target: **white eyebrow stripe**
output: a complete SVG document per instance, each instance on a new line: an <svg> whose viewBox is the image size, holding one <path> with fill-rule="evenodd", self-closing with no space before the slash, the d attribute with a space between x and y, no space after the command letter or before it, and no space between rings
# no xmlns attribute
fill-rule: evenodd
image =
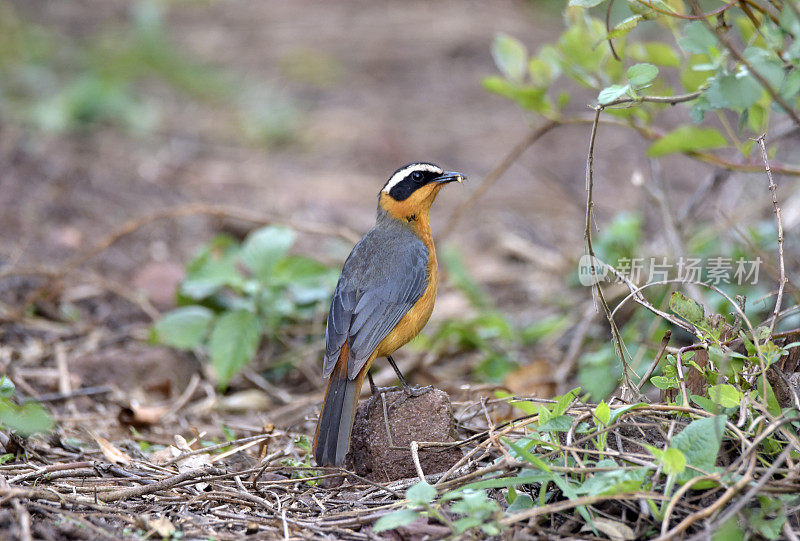
<svg viewBox="0 0 800 541"><path fill-rule="evenodd" d="M439 174L443 173L443 169L431 164L418 163L416 164L412 164L395 173L389 180L383 190L384 193L389 193L393 187L409 175L412 171L422 171L431 172Z"/></svg>

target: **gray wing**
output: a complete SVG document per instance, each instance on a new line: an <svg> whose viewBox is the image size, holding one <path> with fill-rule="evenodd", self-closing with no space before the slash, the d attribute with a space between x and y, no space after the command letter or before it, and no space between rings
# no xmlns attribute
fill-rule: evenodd
<svg viewBox="0 0 800 541"><path fill-rule="evenodd" d="M399 243L397 239L382 239L368 234L356 246L346 261L333 297L327 323L325 357L322 374L327 377L334 369L342 347L347 340L349 346L348 377L353 380L378 345L391 331L423 294L427 286L428 249L416 236Z"/></svg>

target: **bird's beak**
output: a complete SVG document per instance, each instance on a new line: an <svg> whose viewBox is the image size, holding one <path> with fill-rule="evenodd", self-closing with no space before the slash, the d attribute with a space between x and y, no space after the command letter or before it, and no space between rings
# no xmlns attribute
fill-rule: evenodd
<svg viewBox="0 0 800 541"><path fill-rule="evenodd" d="M451 182L456 181L460 183L468 179L466 176L458 172L450 171L446 171L441 174L435 181L442 184Z"/></svg>

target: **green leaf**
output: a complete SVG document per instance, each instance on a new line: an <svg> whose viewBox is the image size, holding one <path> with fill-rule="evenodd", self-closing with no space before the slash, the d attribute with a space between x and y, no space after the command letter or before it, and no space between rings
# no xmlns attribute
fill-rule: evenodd
<svg viewBox="0 0 800 541"><path fill-rule="evenodd" d="M460 492L467 489L476 490L494 488L505 488L536 483L542 483L550 480L552 476L550 473L542 472L530 473L535 470L525 469L518 475L514 477L505 477L486 479L467 484L443 495L441 501L448 501L458 497Z"/></svg>
<svg viewBox="0 0 800 541"><path fill-rule="evenodd" d="M373 531L377 533L408 525L416 521L420 516L416 511L409 509L401 509L382 516L374 523Z"/></svg>
<svg viewBox="0 0 800 541"><path fill-rule="evenodd" d="M21 406L17 406L5 399L0 400L0 425L4 426L8 429L16 432L25 437L38 433L50 432L54 424L50 415L46 409L40 404L36 402L27 402Z"/></svg>
<svg viewBox="0 0 800 541"><path fill-rule="evenodd" d="M681 62L675 49L665 43L655 42L647 42L642 44L636 44L632 46L632 52L635 59L648 62L658 66L677 68L680 67Z"/></svg>
<svg viewBox="0 0 800 541"><path fill-rule="evenodd" d="M193 305L177 308L163 315L153 326L153 336L159 343L182 349L191 349L200 345L205 337L214 317L213 312L205 307Z"/></svg>
<svg viewBox="0 0 800 541"><path fill-rule="evenodd" d="M678 152L691 152L723 147L727 146L727 142L724 136L718 131L712 128L702 128L687 125L678 128L658 139L649 148L647 153L649 157L657 157Z"/></svg>
<svg viewBox="0 0 800 541"><path fill-rule="evenodd" d="M712 541L740 541L745 538L745 532L739 527L738 520L738 516L734 515L724 523L718 527L711 537Z"/></svg>
<svg viewBox="0 0 800 541"><path fill-rule="evenodd" d="M715 472L715 462L721 443L727 417L722 414L717 416L694 420L676 436L672 439L671 446L683 453L688 464L707 472ZM692 477L697 474L687 471Z"/></svg>
<svg viewBox="0 0 800 541"><path fill-rule="evenodd" d="M519 494L511 505L510 504L506 510L506 513L511 514L527 509L532 508L534 504L533 500L529 495L525 494Z"/></svg>
<svg viewBox="0 0 800 541"><path fill-rule="evenodd" d="M233 376L237 374L254 356L258 347L261 336L261 326L255 314L244 310L225 313L218 319L212 330L208 345L211 362L217 375L219 386L224 388Z"/></svg>
<svg viewBox="0 0 800 541"><path fill-rule="evenodd" d="M5 375L0 378L0 398L10 398L14 395L15 391L15 386L12 380Z"/></svg>
<svg viewBox="0 0 800 541"><path fill-rule="evenodd" d="M654 376L650 378L650 382L656 387L660 389L665 390L679 387L675 379L662 376Z"/></svg>
<svg viewBox="0 0 800 541"><path fill-rule="evenodd" d="M704 317L704 308L701 304L678 291L671 295L669 303L670 310L687 321L694 324L700 323Z"/></svg>
<svg viewBox="0 0 800 541"><path fill-rule="evenodd" d="M646 466L632 470L621 469L604 472L597 472L589 479L582 484L580 492L590 496L616 494L628 492L634 492L640 489L649 470Z"/></svg>
<svg viewBox="0 0 800 541"><path fill-rule="evenodd" d="M614 39L619 38L627 34L641 22L645 19L644 15L637 14L625 19L616 25L614 27L607 35L607 39Z"/></svg>
<svg viewBox="0 0 800 541"><path fill-rule="evenodd" d="M287 256L277 261L274 266L270 280L270 284L285 285L298 284L307 285L318 284L323 280L332 275L332 269L320 262L303 256Z"/></svg>
<svg viewBox="0 0 800 541"><path fill-rule="evenodd" d="M640 403L631 404L617 408L611 410L610 419L608 424L615 421L621 415L629 410L638 408L642 407L646 407L646 404L640 402Z"/></svg>
<svg viewBox="0 0 800 541"><path fill-rule="evenodd" d="M598 102L603 105L606 105L614 101L627 94L630 88L628 85L612 85L605 88L598 93Z"/></svg>
<svg viewBox="0 0 800 541"><path fill-rule="evenodd" d="M708 84L710 79L716 74L716 68L708 63L709 59L707 55L693 55L689 57L688 62L684 63L680 72L680 79L683 86L687 92L695 92ZM702 98L705 99L705 95L701 95L698 99Z"/></svg>
<svg viewBox="0 0 800 541"><path fill-rule="evenodd" d="M526 400L509 400L509 404L515 406L527 415L532 415L536 413L537 406L533 402ZM514 394L502 389L498 389L494 391L495 397L503 399L513 398Z"/></svg>
<svg viewBox="0 0 800 541"><path fill-rule="evenodd" d="M462 514L469 514L483 518L497 509L497 503L489 498L484 490L466 490L462 493L460 501L457 502L451 507L451 511Z"/></svg>
<svg viewBox="0 0 800 541"><path fill-rule="evenodd" d="M514 442L506 438L502 438L505 443L513 450L516 455L524 459L543 471L551 473L550 467L541 459L532 454L531 452Z"/></svg>
<svg viewBox="0 0 800 541"><path fill-rule="evenodd" d="M703 54L709 52L709 49L716 46L717 41L715 36L710 32L702 22L698 21L694 21L685 26L684 32L684 36L677 41L679 45L685 52L696 54Z"/></svg>
<svg viewBox="0 0 800 541"><path fill-rule="evenodd" d="M242 246L242 260L257 278L263 282L269 281L273 268L277 262L283 258L294 243L296 236L295 232L285 227L273 226L267 226L249 233Z"/></svg>
<svg viewBox="0 0 800 541"><path fill-rule="evenodd" d="M605 426L607 426L609 423L611 415L611 411L609 405L602 400L596 407L594 412L594 416L598 422Z"/></svg>
<svg viewBox="0 0 800 541"><path fill-rule="evenodd" d="M522 107L529 110L542 113L550 110L551 104L547 96L547 87L522 86L501 77L495 76L491 76L483 79L482 84L486 90L516 101Z"/></svg>
<svg viewBox="0 0 800 541"><path fill-rule="evenodd" d="M755 509L751 508L746 511L749 516L748 524L757 532L769 540L775 540L780 539L783 526L787 518L784 504L779 500L770 500L762 495L758 497L761 504L761 508ZM768 517L775 515L772 519Z"/></svg>
<svg viewBox="0 0 800 541"><path fill-rule="evenodd" d="M560 416L564 414L580 391L580 386L571 390L558 398L556 403L552 411L554 417Z"/></svg>
<svg viewBox="0 0 800 541"><path fill-rule="evenodd" d="M537 425L531 425L532 428L540 432L565 432L569 430L572 425L573 419L572 417L566 415L562 415L557 417L553 417L549 419L544 423Z"/></svg>
<svg viewBox="0 0 800 541"><path fill-rule="evenodd" d="M708 398L696 395L690 395L690 399L704 410L710 413L718 413L720 409L718 405Z"/></svg>
<svg viewBox="0 0 800 541"><path fill-rule="evenodd" d="M407 499L409 499L412 504L417 505L424 505L433 501L437 495L437 489L423 480L407 489L405 495Z"/></svg>
<svg viewBox="0 0 800 541"><path fill-rule="evenodd" d="M782 98L788 101L795 97L800 91L800 70L796 69L788 74L784 80L779 92Z"/></svg>
<svg viewBox="0 0 800 541"><path fill-rule="evenodd" d="M605 26L600 20L589 17L576 24L572 25L559 37L557 46L562 57L562 65L565 69L565 73L580 83L586 85L594 85L598 84L593 74L599 69L607 55L607 48L596 46L598 41L606 36Z"/></svg>
<svg viewBox="0 0 800 541"><path fill-rule="evenodd" d="M646 63L641 63L631 66L627 71L627 76L631 85L636 86L642 86L648 84L656 78L658 74L658 68L652 64Z"/></svg>
<svg viewBox="0 0 800 541"><path fill-rule="evenodd" d="M236 267L239 249L237 242L229 236L218 236L196 257L187 266L187 274L179 289L180 294L191 299L198 300L204 299L212 295L225 286L239 288L245 280Z"/></svg>
<svg viewBox="0 0 800 541"><path fill-rule="evenodd" d="M686 458L683 452L673 447L669 447L664 453L661 460L664 466L665 472L669 475L679 475L685 470L686 462Z"/></svg>
<svg viewBox="0 0 800 541"><path fill-rule="evenodd" d="M538 407L538 423L540 426L546 423L550 420L552 416L551 411L543 404Z"/></svg>
<svg viewBox="0 0 800 541"><path fill-rule="evenodd" d="M719 75L713 78L709 87L704 94L713 109L726 108L743 109L751 106L759 100L764 91L760 84L752 75L745 73L734 75Z"/></svg>
<svg viewBox="0 0 800 541"><path fill-rule="evenodd" d="M783 67L783 61L774 53L763 48L750 46L743 52L743 56L758 73L767 80L771 87L778 88L782 85L786 74Z"/></svg>
<svg viewBox="0 0 800 541"><path fill-rule="evenodd" d="M492 56L499 70L510 80L517 83L522 83L527 71L528 53L525 45L515 38L504 33L500 33L495 36L491 49Z"/></svg>
<svg viewBox="0 0 800 541"><path fill-rule="evenodd" d="M739 405L743 397L743 393L732 386L728 384L722 384L709 387L708 392L708 396L714 403L718 404L724 408L735 407Z"/></svg>

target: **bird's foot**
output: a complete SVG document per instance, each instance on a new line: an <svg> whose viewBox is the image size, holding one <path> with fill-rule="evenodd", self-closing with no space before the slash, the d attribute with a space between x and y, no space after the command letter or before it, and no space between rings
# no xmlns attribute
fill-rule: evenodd
<svg viewBox="0 0 800 541"><path fill-rule="evenodd" d="M371 389L371 394L374 395L379 395L389 393L397 390L397 387L392 386L386 387L380 387L376 386L372 388Z"/></svg>
<svg viewBox="0 0 800 541"><path fill-rule="evenodd" d="M412 397L418 397L428 393L434 390L434 388L432 385L422 386L414 386L406 384L402 387L407 396Z"/></svg>

